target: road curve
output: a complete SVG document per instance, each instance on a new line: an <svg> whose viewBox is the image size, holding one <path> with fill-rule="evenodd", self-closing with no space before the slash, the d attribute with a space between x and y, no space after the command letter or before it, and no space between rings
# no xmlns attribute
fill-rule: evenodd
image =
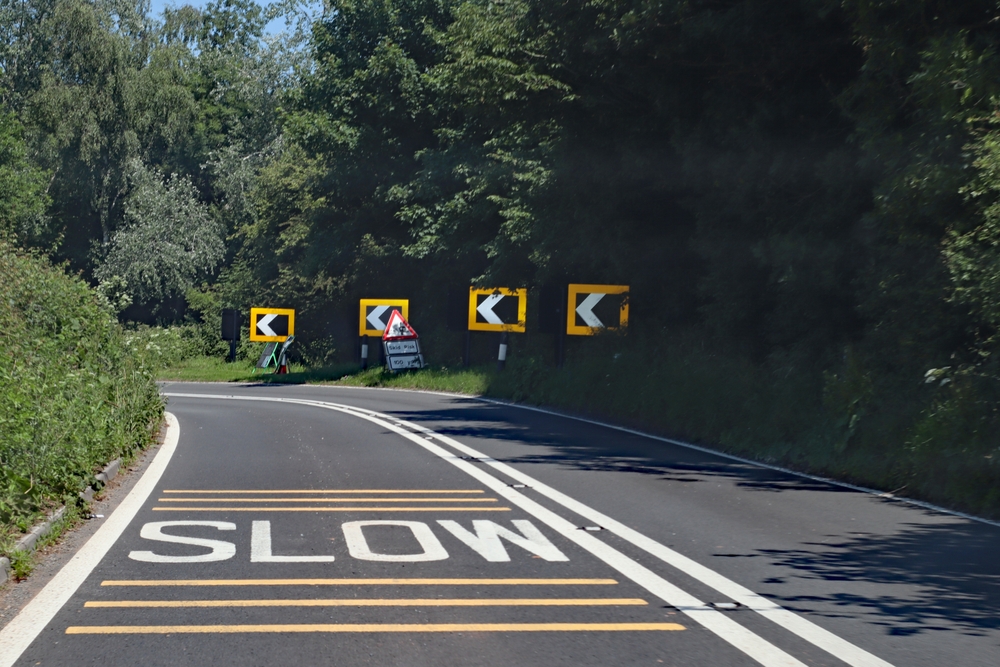
<svg viewBox="0 0 1000 667"><path fill-rule="evenodd" d="M0 636L0 664L205 665L325 664L348 665L847 665L862 666L1000 665L1000 528L563 417L441 394L329 387L165 383L162 387L178 425L175 450L164 447L135 490L73 561L94 560L50 586Z"/></svg>

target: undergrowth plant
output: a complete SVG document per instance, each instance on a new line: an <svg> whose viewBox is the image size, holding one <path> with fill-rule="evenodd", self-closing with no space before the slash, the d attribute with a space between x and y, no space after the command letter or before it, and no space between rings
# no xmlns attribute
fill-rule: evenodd
<svg viewBox="0 0 1000 667"><path fill-rule="evenodd" d="M22 254L0 243L0 376L0 529L8 532L26 529L38 513L76 498L102 466L116 457L127 457L149 442L162 417L163 405L154 382L158 359L147 350L133 347L111 313L83 281L67 275L39 257Z"/></svg>

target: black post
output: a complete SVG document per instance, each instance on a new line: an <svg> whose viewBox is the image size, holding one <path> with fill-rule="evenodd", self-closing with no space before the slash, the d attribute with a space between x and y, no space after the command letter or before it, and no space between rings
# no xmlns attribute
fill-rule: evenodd
<svg viewBox="0 0 1000 667"><path fill-rule="evenodd" d="M227 360L233 363L236 359L236 353L237 345L240 337L241 319L239 309L223 309L222 312L221 332L223 340L229 341L230 345L229 354Z"/></svg>
<svg viewBox="0 0 1000 667"><path fill-rule="evenodd" d="M385 346L384 341L380 340L380 344L378 345L379 351L379 362L380 366L385 366L386 362L385 351Z"/></svg>
<svg viewBox="0 0 1000 667"><path fill-rule="evenodd" d="M500 336L497 365L497 372L504 371L508 348L508 339L509 335L508 332L502 332Z"/></svg>
<svg viewBox="0 0 1000 667"><path fill-rule="evenodd" d="M471 330L467 329L465 333L465 341L464 350L463 363L465 367L469 367L471 362Z"/></svg>
<svg viewBox="0 0 1000 667"><path fill-rule="evenodd" d="M368 366L369 348L369 336L366 334L361 337L361 349L360 353L361 359L361 366L362 370L366 370Z"/></svg>
<svg viewBox="0 0 1000 667"><path fill-rule="evenodd" d="M557 301L556 312L555 347L556 367L560 369L564 367L565 355L566 319L565 309L567 296L565 290Z"/></svg>

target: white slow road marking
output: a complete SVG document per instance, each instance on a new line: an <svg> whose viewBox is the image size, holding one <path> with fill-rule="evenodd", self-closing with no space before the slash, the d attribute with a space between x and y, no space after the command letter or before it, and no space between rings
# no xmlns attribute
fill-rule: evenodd
<svg viewBox="0 0 1000 667"><path fill-rule="evenodd" d="M490 458L477 450L422 426L362 408L320 401L222 395L167 393L166 396L288 402L333 409L374 421L429 449L427 441L399 428L404 425L425 436L430 436L451 447L486 464L502 473L651 554L704 584L737 601L792 633L854 667L894 667L886 661L691 559L513 468ZM490 480L497 481L502 487L488 486L533 514L510 494L515 494L530 503L534 503L495 478L487 475ZM443 457L478 479L482 470L446 453ZM687 596L698 606L714 612L703 603ZM625 555L606 547L630 562ZM572 540L580 532L574 529ZM683 606L670 602L684 611Z"/></svg>
<svg viewBox="0 0 1000 667"><path fill-rule="evenodd" d="M163 444L151 464L135 486L117 508L91 538L21 612L0 631L0 667L11 667L70 598L120 537L151 494L167 466L176 448L179 434L179 424L172 414L166 413L167 429Z"/></svg>
<svg viewBox="0 0 1000 667"><path fill-rule="evenodd" d="M184 397L204 399L241 400L296 404L320 407L359 417L391 431L417 444L429 452L450 463L536 518L570 541L576 544L650 592L687 615L693 620L766 667L806 667L803 663L782 650L615 549L534 501L482 469L424 438L423 434L439 435L428 429L409 423L409 427L420 430L420 435L404 428L405 423L379 413L327 402L294 399L198 394L164 393L169 397Z"/></svg>

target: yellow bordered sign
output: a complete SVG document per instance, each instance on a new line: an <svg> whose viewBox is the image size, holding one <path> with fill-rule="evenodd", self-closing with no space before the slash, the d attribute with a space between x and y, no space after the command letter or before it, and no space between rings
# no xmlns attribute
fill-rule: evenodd
<svg viewBox="0 0 1000 667"><path fill-rule="evenodd" d="M593 336L603 331L624 328L628 325L629 303L629 285L571 284L568 287L568 300L566 330L567 335L576 335Z"/></svg>
<svg viewBox="0 0 1000 667"><path fill-rule="evenodd" d="M393 309L399 309L404 319L409 319L408 307L409 299L361 299L359 314L359 335L382 336Z"/></svg>
<svg viewBox="0 0 1000 667"><path fill-rule="evenodd" d="M250 315L250 340L258 342L283 342L294 334L295 314L295 309L261 308L251 308Z"/></svg>
<svg viewBox="0 0 1000 667"><path fill-rule="evenodd" d="M476 331L525 332L527 304L527 289L521 288L514 289L502 287L482 289L470 288L468 316L468 330Z"/></svg>

